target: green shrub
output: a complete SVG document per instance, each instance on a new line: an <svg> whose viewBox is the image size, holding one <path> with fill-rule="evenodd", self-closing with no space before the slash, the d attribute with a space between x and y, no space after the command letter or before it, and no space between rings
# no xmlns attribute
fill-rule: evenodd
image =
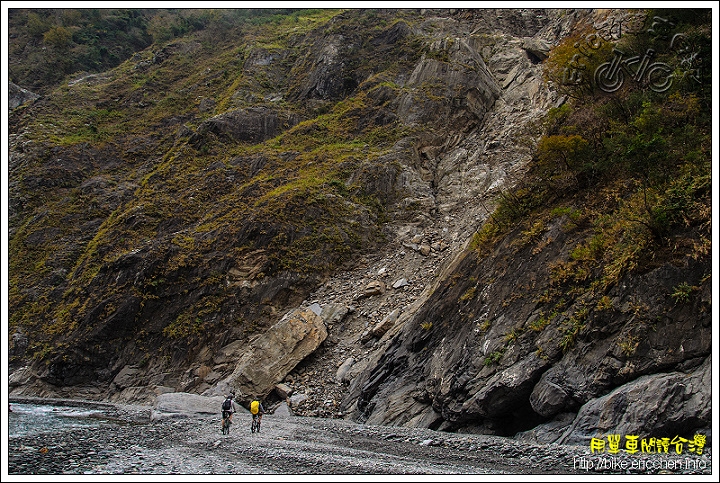
<svg viewBox="0 0 720 483"><path fill-rule="evenodd" d="M640 339L639 336L633 335L627 335L626 337L618 341L618 346L621 350L622 354L628 357L634 354L639 344Z"/></svg>
<svg viewBox="0 0 720 483"><path fill-rule="evenodd" d="M506 350L505 348L501 348L492 352L485 358L483 362L484 366L489 366L494 364L498 364L502 358Z"/></svg>
<svg viewBox="0 0 720 483"><path fill-rule="evenodd" d="M690 294L697 288L692 286L686 282L683 282L678 285L674 287L671 296L676 302L687 303L690 299Z"/></svg>
<svg viewBox="0 0 720 483"><path fill-rule="evenodd" d="M514 328L504 336L504 341L509 343L513 343L517 341L517 340L524 331L525 330L521 327L518 327Z"/></svg>
<svg viewBox="0 0 720 483"><path fill-rule="evenodd" d="M472 299L475 295L477 289L478 288L474 286L469 288L461 295L459 301L462 301L460 302L466 301Z"/></svg>

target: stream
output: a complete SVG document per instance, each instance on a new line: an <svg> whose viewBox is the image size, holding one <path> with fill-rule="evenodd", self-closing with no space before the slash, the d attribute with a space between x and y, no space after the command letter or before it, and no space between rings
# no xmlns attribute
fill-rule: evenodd
<svg viewBox="0 0 720 483"><path fill-rule="evenodd" d="M37 436L41 438L43 433L72 430L85 427L99 427L105 424L112 424L102 410L48 405L16 404L10 404L11 411L8 416L8 437L27 436Z"/></svg>

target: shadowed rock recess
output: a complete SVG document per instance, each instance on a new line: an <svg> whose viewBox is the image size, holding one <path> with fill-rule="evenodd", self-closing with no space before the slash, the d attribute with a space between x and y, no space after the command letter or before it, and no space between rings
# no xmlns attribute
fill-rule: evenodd
<svg viewBox="0 0 720 483"><path fill-rule="evenodd" d="M253 397L299 416L342 419L369 424L510 437L534 444L556 443L580 445L613 433L651 438L706 436L711 447L711 320L710 179L689 168L661 190L648 184L660 176L642 162L678 147L660 144L643 130L663 118L698 123L690 94L580 91L559 84L547 66L572 58L574 40L630 20L652 23L660 14L638 10L514 9L400 9L300 10L237 25L230 20L154 44L105 72L76 74L40 96L12 83L9 122L9 394L14 397L72 398L155 407L159 414L214 407L232 389L246 408ZM697 15L671 23L697 42L709 26ZM592 152L575 165L572 146L553 152L546 141L579 139ZM601 149L634 159L627 170L605 168L599 159ZM700 141L686 159L711 159ZM692 123L686 138L700 139L707 127ZM642 112L639 95L652 96Z"/></svg>

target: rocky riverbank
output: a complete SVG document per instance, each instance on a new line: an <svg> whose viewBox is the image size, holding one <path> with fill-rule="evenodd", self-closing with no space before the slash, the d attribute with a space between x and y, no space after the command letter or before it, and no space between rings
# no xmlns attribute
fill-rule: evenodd
<svg viewBox="0 0 720 483"><path fill-rule="evenodd" d="M712 474L710 448L700 456L691 454L643 455L592 453L588 447L556 445L534 445L503 437L439 432L425 429L362 425L343 420L292 416L284 405L264 417L261 434L251 434L249 430L250 417L245 411L237 414L230 435L221 436L219 415L201 414L177 414L154 418L155 409L150 407L113 405L83 401L55 400L32 400L27 398L10 400L17 410L9 416L15 417L32 403L54 404L99 410L92 425L69 427L42 433L42 420L37 434L10 435L8 443L8 475L106 475L129 474L157 475L180 474L248 474L349 475L492 474L515 475L542 474L594 474Z"/></svg>

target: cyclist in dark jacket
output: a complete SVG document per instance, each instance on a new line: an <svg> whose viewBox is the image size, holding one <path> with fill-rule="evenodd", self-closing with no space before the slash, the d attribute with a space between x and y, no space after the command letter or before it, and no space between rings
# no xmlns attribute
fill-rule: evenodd
<svg viewBox="0 0 720 483"><path fill-rule="evenodd" d="M225 402L223 405L222 420L228 418L231 424L234 412L237 412L238 408L234 400L235 393L230 393L226 399L226 403L229 399L230 404L229 405L229 409L225 409Z"/></svg>

